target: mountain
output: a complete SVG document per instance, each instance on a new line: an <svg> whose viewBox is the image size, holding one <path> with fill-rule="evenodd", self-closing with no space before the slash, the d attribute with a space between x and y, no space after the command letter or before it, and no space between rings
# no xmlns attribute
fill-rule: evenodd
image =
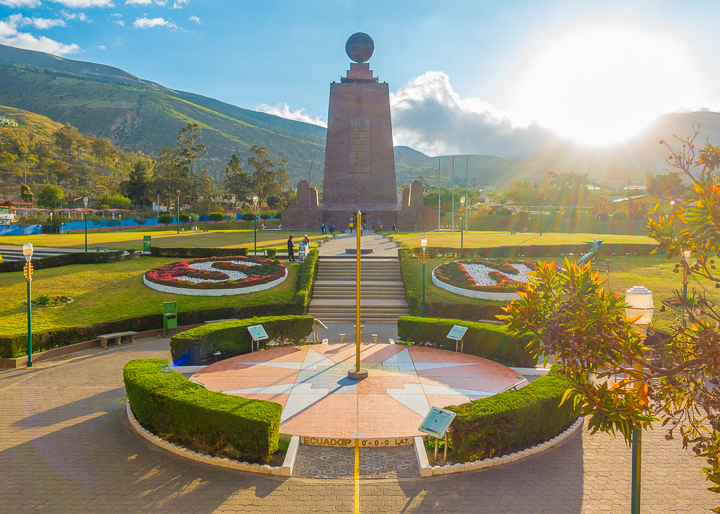
<svg viewBox="0 0 720 514"><path fill-rule="evenodd" d="M325 128L244 109L199 95L173 90L110 66L75 61L47 54L0 45L0 104L40 114L60 123L70 123L84 133L108 138L125 151L140 151L155 155L160 148L174 146L177 134L187 123L194 122L200 125L208 154L200 161L219 179L224 178L224 168L232 154L237 153L243 161L247 156L247 150L255 144L266 147L273 157L284 152L291 177L305 176L313 158L324 151ZM313 168L322 173L323 161L317 158Z"/></svg>

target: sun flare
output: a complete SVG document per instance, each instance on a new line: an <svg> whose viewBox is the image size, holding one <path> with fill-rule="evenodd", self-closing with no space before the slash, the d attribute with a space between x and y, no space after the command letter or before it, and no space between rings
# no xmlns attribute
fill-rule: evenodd
<svg viewBox="0 0 720 514"><path fill-rule="evenodd" d="M519 91L518 111L525 117L581 143L591 145L606 145L624 140L640 132L658 116L676 110L691 97L696 82L689 64L689 56L681 44L670 38L617 27L604 27L575 33L555 41L536 58L525 76Z"/></svg>

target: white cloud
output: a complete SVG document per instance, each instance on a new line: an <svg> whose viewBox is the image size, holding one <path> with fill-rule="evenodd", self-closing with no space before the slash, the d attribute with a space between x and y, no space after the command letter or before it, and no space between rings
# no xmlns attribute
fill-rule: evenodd
<svg viewBox="0 0 720 514"><path fill-rule="evenodd" d="M116 21L114 22L116 23L120 26L125 26L125 22L121 20Z"/></svg>
<svg viewBox="0 0 720 514"><path fill-rule="evenodd" d="M65 21L61 19L32 18L30 18L30 24L38 29L49 29L53 27L58 26L65 27Z"/></svg>
<svg viewBox="0 0 720 514"><path fill-rule="evenodd" d="M267 104L261 104L255 107L255 110L284 118L327 127L327 123L319 117L314 118L304 113L305 109L300 109L292 112L286 103L278 103L278 104L271 106Z"/></svg>
<svg viewBox="0 0 720 514"><path fill-rule="evenodd" d="M97 48L102 50L106 50L106 47L103 45L98 45Z"/></svg>
<svg viewBox="0 0 720 514"><path fill-rule="evenodd" d="M122 14L118 13L111 13L110 16L112 17L116 17L121 18L122 16Z"/></svg>
<svg viewBox="0 0 720 514"><path fill-rule="evenodd" d="M58 55L62 55L80 52L81 48L75 44L64 44L43 36L37 38L31 34L27 33L19 32L18 28L25 25L42 26L39 28L48 28L53 25L42 27L48 21L55 21L36 18L26 18L19 14L14 14L4 20L0 20L0 44L19 48L44 52Z"/></svg>
<svg viewBox="0 0 720 514"><path fill-rule="evenodd" d="M126 5L151 5L153 2L153 0L126 0Z"/></svg>
<svg viewBox="0 0 720 514"><path fill-rule="evenodd" d="M68 20L72 20L77 19L80 21L89 21L85 13L83 12L70 13L64 10L60 10L60 14Z"/></svg>
<svg viewBox="0 0 720 514"><path fill-rule="evenodd" d="M154 18L150 19L146 17L144 17L135 20L133 24L136 28L151 28L159 26L163 27L174 28L179 28L174 23L161 17Z"/></svg>
<svg viewBox="0 0 720 514"><path fill-rule="evenodd" d="M446 74L442 72L428 72L404 84L397 92L390 95L394 141L395 145L406 145L430 155L467 154L488 154L503 157L524 157L547 144L559 140L557 135L535 124L523 127L516 124L506 115L496 109L487 102L473 98L462 98L454 91Z"/></svg>
<svg viewBox="0 0 720 514"><path fill-rule="evenodd" d="M186 6L190 4L190 0L175 0L175 1L172 8L175 9L181 9Z"/></svg>
<svg viewBox="0 0 720 514"><path fill-rule="evenodd" d="M112 0L49 0L55 3L59 3L69 8L80 8L103 7L114 7Z"/></svg>
<svg viewBox="0 0 720 514"><path fill-rule="evenodd" d="M201 24L201 21L199 17L195 16L191 16L189 19L189 20L194 22L198 24Z"/></svg>
<svg viewBox="0 0 720 514"><path fill-rule="evenodd" d="M13 8L23 7L32 8L38 7L41 3L40 0L0 0L0 5L1 5Z"/></svg>

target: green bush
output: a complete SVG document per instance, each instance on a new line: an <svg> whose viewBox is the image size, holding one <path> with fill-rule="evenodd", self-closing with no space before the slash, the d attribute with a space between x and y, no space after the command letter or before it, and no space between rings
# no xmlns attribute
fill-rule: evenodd
<svg viewBox="0 0 720 514"><path fill-rule="evenodd" d="M612 216L614 221L623 221L628 219L628 217L626 213L622 211L616 211Z"/></svg>
<svg viewBox="0 0 720 514"><path fill-rule="evenodd" d="M265 250L267 258L275 258L277 254L277 249L275 248L268 248Z"/></svg>
<svg viewBox="0 0 720 514"><path fill-rule="evenodd" d="M250 399L213 392L191 382L182 375L170 369L166 359L136 359L127 363L123 371L123 376L129 403L137 420L153 433L175 440L191 440L216 451L230 448L239 453L243 459L267 461L277 448L282 407L277 403L261 400Z"/></svg>
<svg viewBox="0 0 720 514"><path fill-rule="evenodd" d="M183 213L184 214L180 214L179 217L180 222L184 223L188 223L190 220L190 215Z"/></svg>
<svg viewBox="0 0 720 514"><path fill-rule="evenodd" d="M565 427L573 422L577 417L574 411L572 401L567 401L560 407L561 399L572 384L559 373L559 366L555 365L547 376L539 378L519 390L505 392L457 406L445 407L458 414L448 430L451 446L460 463L496 457L541 443L554 437Z"/></svg>
<svg viewBox="0 0 720 514"><path fill-rule="evenodd" d="M302 265L296 295L295 293L294 302L302 306L303 309L307 308L311 294L317 268L318 253L318 249L312 249L307 255Z"/></svg>
<svg viewBox="0 0 720 514"><path fill-rule="evenodd" d="M171 354L173 361L176 365L197 365L208 360L219 360L252 352L252 339L248 330L249 326L262 324L270 338L260 342L260 349L264 348L267 342L273 340L281 342L289 341L295 344L301 343L311 334L314 321L313 316L280 316L254 318L208 324L177 334L171 338L170 345Z"/></svg>
<svg viewBox="0 0 720 514"><path fill-rule="evenodd" d="M508 209L504 209L504 208L500 210L499 210L497 214L503 216L509 216L512 214L510 210Z"/></svg>
<svg viewBox="0 0 720 514"><path fill-rule="evenodd" d="M158 222L166 225L166 227L172 222L174 221L174 216L171 214L167 213L163 213L158 216Z"/></svg>
<svg viewBox="0 0 720 514"><path fill-rule="evenodd" d="M529 339L517 339L508 335L504 326L487 323L480 323L451 319L425 318L419 317L403 316L398 319L397 325L399 338L404 341L410 341L415 344L430 345L449 350L455 348L455 341L447 339L447 335L454 325L467 326L468 330L463 339L465 353L497 361L510 366L527 367L536 366L537 358L531 355L524 349Z"/></svg>
<svg viewBox="0 0 720 514"><path fill-rule="evenodd" d="M152 246L150 251L152 257L189 258L227 257L242 256L246 256L249 249L245 247L241 248L163 248Z"/></svg>
<svg viewBox="0 0 720 514"><path fill-rule="evenodd" d="M276 219L280 220L281 218L281 212L277 212L277 214L275 216Z"/></svg>
<svg viewBox="0 0 720 514"><path fill-rule="evenodd" d="M72 253L46 257L35 260L34 258L32 263L35 270L53 268L77 264L94 264L111 262L116 261L121 259L123 252L119 251L113 251L111 252ZM22 271L26 261L13 261L3 262L0 259L0 272L15 272Z"/></svg>
<svg viewBox="0 0 720 514"><path fill-rule="evenodd" d="M263 220L267 220L271 217L270 216L268 213L264 212L260 214L260 219Z"/></svg>
<svg viewBox="0 0 720 514"><path fill-rule="evenodd" d="M208 216L208 219L216 223L224 220L224 216L222 212L210 212Z"/></svg>
<svg viewBox="0 0 720 514"><path fill-rule="evenodd" d="M254 219L254 215L251 213L245 213L241 215L243 221L251 221Z"/></svg>

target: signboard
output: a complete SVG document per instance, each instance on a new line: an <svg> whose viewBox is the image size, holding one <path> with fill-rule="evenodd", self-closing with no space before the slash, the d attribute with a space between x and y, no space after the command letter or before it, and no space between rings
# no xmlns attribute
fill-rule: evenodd
<svg viewBox="0 0 720 514"><path fill-rule="evenodd" d="M455 325L451 330L446 337L449 339L458 341L462 339L467 331L469 327Z"/></svg>
<svg viewBox="0 0 720 514"><path fill-rule="evenodd" d="M381 438L359 439L359 447L366 448L404 446L412 445L414 441L412 437L392 437L390 438ZM329 446L344 447L350 447L354 446L355 438L338 438L312 437L302 436L300 439L301 443L307 445Z"/></svg>
<svg viewBox="0 0 720 514"><path fill-rule="evenodd" d="M248 329L254 341L258 341L270 338L262 325L249 326Z"/></svg>
<svg viewBox="0 0 720 514"><path fill-rule="evenodd" d="M300 243L298 246L298 261L300 262L304 262L308 252L308 247L309 245L304 243Z"/></svg>
<svg viewBox="0 0 720 514"><path fill-rule="evenodd" d="M455 413L451 411L434 407L432 407L430 411L421 424L419 431L438 438L442 437L455 417Z"/></svg>

